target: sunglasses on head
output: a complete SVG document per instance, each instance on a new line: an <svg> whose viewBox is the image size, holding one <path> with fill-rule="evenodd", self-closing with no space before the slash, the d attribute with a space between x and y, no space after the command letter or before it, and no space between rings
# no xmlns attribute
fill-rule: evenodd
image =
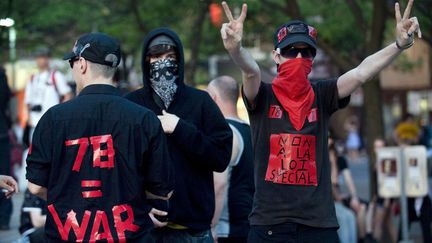
<svg viewBox="0 0 432 243"><path fill-rule="evenodd" d="M299 52L300 54L301 52L301 57L304 58L314 58L316 55L316 51L315 49L311 47L301 48L297 48L293 46L289 46L282 49L279 49L279 54L285 58L289 58L292 59L297 57Z"/></svg>

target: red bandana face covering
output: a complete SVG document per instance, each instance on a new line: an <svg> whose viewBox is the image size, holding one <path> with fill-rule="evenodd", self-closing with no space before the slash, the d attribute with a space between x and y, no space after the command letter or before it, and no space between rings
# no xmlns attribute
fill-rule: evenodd
<svg viewBox="0 0 432 243"><path fill-rule="evenodd" d="M314 101L315 97L312 87L307 77L311 70L312 64L312 60L303 58L295 58L285 62L279 66L278 74L274 79L272 83L272 89L278 100L282 105L285 111L287 111L290 120L294 127L297 131L301 130L307 117L309 114Z"/></svg>

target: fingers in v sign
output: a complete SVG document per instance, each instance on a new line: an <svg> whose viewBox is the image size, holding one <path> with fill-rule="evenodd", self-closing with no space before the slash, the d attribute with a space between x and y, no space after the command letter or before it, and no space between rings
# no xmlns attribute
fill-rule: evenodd
<svg viewBox="0 0 432 243"><path fill-rule="evenodd" d="M395 16L399 38L403 37L403 39L407 39L410 38L413 33L417 33L419 38L421 38L421 32L419 24L417 17L410 17L411 12L414 0L409 0L407 6L404 11L403 16L401 16L400 6L399 3L395 3Z"/></svg>
<svg viewBox="0 0 432 243"><path fill-rule="evenodd" d="M240 48L243 32L243 24L247 14L247 5L243 3L242 10L239 17L236 20L233 16L228 4L225 1L221 3L229 23L223 23L221 30L221 36L223 40L225 48L230 51Z"/></svg>

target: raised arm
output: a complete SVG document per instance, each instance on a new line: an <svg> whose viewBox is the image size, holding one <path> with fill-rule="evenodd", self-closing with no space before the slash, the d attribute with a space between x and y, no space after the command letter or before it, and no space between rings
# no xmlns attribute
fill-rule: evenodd
<svg viewBox="0 0 432 243"><path fill-rule="evenodd" d="M396 42L369 56L360 63L360 65L339 77L337 84L340 99L348 96L364 83L372 78L386 67L404 50L412 46L414 42L414 33L417 33L421 39L421 33L418 21L416 17L409 17L414 0L409 0L408 4L404 12L403 18L401 17L400 8L398 3L395 4L396 32Z"/></svg>
<svg viewBox="0 0 432 243"><path fill-rule="evenodd" d="M261 75L260 70L258 65L249 52L241 46L241 44L243 33L243 24L246 17L247 9L247 5L243 4L241 13L238 19L234 19L230 10L225 0L222 5L229 22L223 24L221 30L221 34L224 46L230 55L234 62L238 65L242 72L243 82L243 89L244 93L248 100L252 105L258 93L260 85L261 79Z"/></svg>

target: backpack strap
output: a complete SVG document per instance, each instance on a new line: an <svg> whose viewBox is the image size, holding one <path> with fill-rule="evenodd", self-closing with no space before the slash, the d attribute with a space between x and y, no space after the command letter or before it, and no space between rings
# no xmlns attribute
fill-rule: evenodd
<svg viewBox="0 0 432 243"><path fill-rule="evenodd" d="M56 92L59 97L61 97L60 93L58 89L56 81L55 74L56 71L55 70L51 72L51 80Z"/></svg>

